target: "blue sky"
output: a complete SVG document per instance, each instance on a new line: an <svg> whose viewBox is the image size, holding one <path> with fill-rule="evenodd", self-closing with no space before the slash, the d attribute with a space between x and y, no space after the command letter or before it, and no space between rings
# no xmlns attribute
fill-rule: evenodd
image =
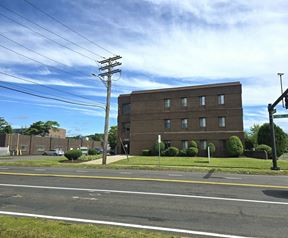
<svg viewBox="0 0 288 238"><path fill-rule="evenodd" d="M32 3L91 40L112 52L122 56L122 74L115 76L113 83L110 125L117 125L117 98L119 94L139 90L238 81L243 85L244 126L246 130L254 124L268 122L267 104L275 101L280 94L279 78L277 72L287 73L283 78L285 90L288 85L287 75L288 49L288 0L253 0L249 1L207 0L89 0L28 0ZM0 85L49 96L92 104L103 105L105 101L106 90L101 82L90 73L98 73L98 54L108 58L111 54L73 33L34 8L23 0L0 0ZM62 128L66 128L69 135L90 134L103 131L104 123L104 109L72 105L34 97L0 88L0 102L1 114L14 128L25 127L36 121L56 120ZM288 122L283 119L277 119L276 123L288 133ZM66 41L44 30L39 25L62 36L70 41ZM5 75L6 74L36 82L35 84ZM11 10L37 24L37 26L6 9ZM17 54L19 53L42 63L42 65ZM280 105L276 112L287 113ZM78 54L62 46L63 45L79 53ZM37 53L53 59L53 61L39 55ZM45 85L54 89L46 88L40 85ZM70 42L77 43L81 48ZM24 45L26 49L19 45Z"/></svg>

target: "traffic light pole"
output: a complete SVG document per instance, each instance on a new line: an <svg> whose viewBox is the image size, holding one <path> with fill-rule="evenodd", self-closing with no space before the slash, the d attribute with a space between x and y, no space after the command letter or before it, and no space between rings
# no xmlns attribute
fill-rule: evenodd
<svg viewBox="0 0 288 238"><path fill-rule="evenodd" d="M280 167L277 166L277 152L276 147L275 132L273 119L273 115L276 111L275 106L276 108L277 104L285 98L285 102L287 102L288 93L288 89L286 89L286 91L272 104L268 104L269 120L271 134L272 150L272 159L273 165L271 168L271 170L280 170ZM286 109L288 109L288 103L285 104Z"/></svg>

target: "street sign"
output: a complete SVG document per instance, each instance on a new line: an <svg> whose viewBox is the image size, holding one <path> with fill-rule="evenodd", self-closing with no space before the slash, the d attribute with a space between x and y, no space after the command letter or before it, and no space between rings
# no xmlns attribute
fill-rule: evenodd
<svg viewBox="0 0 288 238"><path fill-rule="evenodd" d="M288 114L279 114L277 115L273 115L274 118L288 118Z"/></svg>

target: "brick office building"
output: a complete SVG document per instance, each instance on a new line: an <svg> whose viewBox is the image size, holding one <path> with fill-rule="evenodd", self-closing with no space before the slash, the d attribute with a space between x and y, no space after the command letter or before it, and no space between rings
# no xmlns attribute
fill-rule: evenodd
<svg viewBox="0 0 288 238"><path fill-rule="evenodd" d="M130 154L141 154L143 149L150 149L157 140L157 135L161 135L163 141L167 147L174 146L180 149L184 149L188 147L188 142L194 140L198 142L201 155L207 155L207 145L210 141L216 145L216 156L226 156L226 142L229 137L233 135L240 137L242 141L244 136L243 129L243 116L241 92L241 85L238 81L231 83L226 83L184 87L154 90L134 91L130 94L124 94L119 96L118 101L118 131L120 140L118 150L123 152L122 144L127 144Z"/></svg>

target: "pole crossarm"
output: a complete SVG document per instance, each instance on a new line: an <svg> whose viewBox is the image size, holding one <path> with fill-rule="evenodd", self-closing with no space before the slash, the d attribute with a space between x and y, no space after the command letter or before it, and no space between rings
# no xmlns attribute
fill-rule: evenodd
<svg viewBox="0 0 288 238"><path fill-rule="evenodd" d="M287 97L288 95L288 87L285 92L271 105L269 103L270 107L269 105L268 110L272 110L276 107L279 102L283 100L283 98Z"/></svg>

